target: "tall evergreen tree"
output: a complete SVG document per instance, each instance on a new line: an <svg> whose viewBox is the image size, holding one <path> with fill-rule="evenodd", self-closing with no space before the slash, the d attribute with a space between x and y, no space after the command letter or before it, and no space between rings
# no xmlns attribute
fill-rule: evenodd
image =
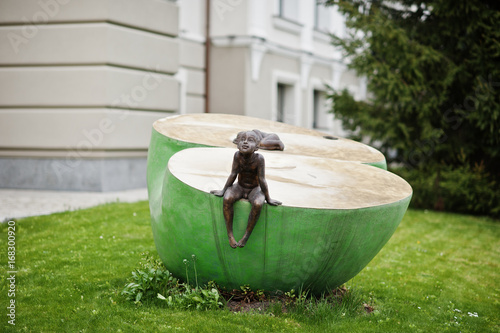
<svg viewBox="0 0 500 333"><path fill-rule="evenodd" d="M479 213L500 214L499 201L495 196L500 194L496 189L500 178L500 1L473 0L390 0L378 1L356 0L329 0L326 5L334 5L345 15L348 33L346 37L333 36L333 44L341 49L351 68L359 75L367 77L370 99L357 102L348 91L332 91L333 113L342 120L345 128L353 131L355 138L370 138L384 153L411 170L418 170L422 177L433 177L431 182L438 191L432 200L434 206ZM454 190L450 184L460 178L457 185L488 187L478 189L480 193L473 197L467 191L475 192L474 188ZM453 192L443 200L445 190ZM464 204L460 201L475 201ZM387 154L390 149L394 154Z"/></svg>

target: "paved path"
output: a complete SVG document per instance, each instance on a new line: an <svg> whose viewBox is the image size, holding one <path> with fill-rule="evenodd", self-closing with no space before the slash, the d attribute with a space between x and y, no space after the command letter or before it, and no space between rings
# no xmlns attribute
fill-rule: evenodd
<svg viewBox="0 0 500 333"><path fill-rule="evenodd" d="M0 189L0 222L13 218L19 218L24 217L50 214L56 212L86 208L110 202L134 202L143 200L147 200L147 189L140 189L115 192L77 192L55 191L20 190L8 189Z"/></svg>

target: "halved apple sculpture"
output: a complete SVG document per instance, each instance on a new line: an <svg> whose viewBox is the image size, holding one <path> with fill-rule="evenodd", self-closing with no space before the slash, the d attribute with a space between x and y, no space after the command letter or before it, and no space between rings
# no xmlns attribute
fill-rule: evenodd
<svg viewBox="0 0 500 333"><path fill-rule="evenodd" d="M407 210L412 194L411 186L401 178L385 170L385 159L380 152L363 144L340 138L325 137L322 133L294 126L242 116L215 114L201 114L163 118L154 123L148 158L148 188L153 234L158 254L170 272L179 277L194 279L195 267L198 284L212 280L229 289L247 285L254 289L273 291L305 288L317 293L340 286L360 272L382 248L393 234ZM284 151L258 151L266 160L266 177L271 197L282 202L281 206L265 205L255 228L245 247L233 249L229 245L222 208L223 198L210 194L211 190L222 189L230 172L233 156L237 148L232 142L238 132L254 129L277 134L285 145ZM234 233L237 240L244 234L251 205L245 199L235 203Z"/></svg>

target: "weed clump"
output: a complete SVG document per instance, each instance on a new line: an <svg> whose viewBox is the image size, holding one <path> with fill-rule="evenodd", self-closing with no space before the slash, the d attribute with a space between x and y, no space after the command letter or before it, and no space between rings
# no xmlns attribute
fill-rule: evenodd
<svg viewBox="0 0 500 333"><path fill-rule="evenodd" d="M121 293L127 300L132 301L138 305L145 303L157 303L165 305L168 307L180 309L193 309L202 310L217 309L224 306L223 300L214 282L210 282L205 286L199 286L196 279L196 286L192 287L188 282L182 283L170 273L159 259L155 259L147 252L142 254L143 258L140 263L141 267L132 272L131 282L127 284ZM184 262L187 268L187 261L185 258ZM195 264L195 258L193 254L193 263Z"/></svg>
<svg viewBox="0 0 500 333"><path fill-rule="evenodd" d="M227 290L218 286L212 281L203 286L199 286L196 271L196 256L192 256L191 260L184 259L187 281L182 283L170 273L159 259L155 259L145 252L140 263L141 267L133 271L130 280L121 293L128 301L132 301L139 306L145 303L152 303L178 309L212 310L225 308L233 312L260 312L276 316L284 313L321 318L326 314L330 315L335 314L341 316L360 312L364 309L369 313L374 309L363 302L360 297L354 292L344 286L319 295L315 295L307 291L293 289L286 292L279 291L269 292L262 290L252 290L249 285L244 285L237 289ZM194 267L195 277L195 287L191 286L188 273L188 266L192 263Z"/></svg>
<svg viewBox="0 0 500 333"><path fill-rule="evenodd" d="M308 318L317 318L314 320L321 320L322 318L341 317L348 315L355 315L363 312L370 313L374 309L361 301L361 297L354 291L344 286L329 291L318 295L313 294L307 290L302 290L296 291L293 289L286 292L279 291L273 292L267 292L260 290L253 291L247 284L238 289L234 289L230 291L222 290L220 292L227 302L226 306L233 312L260 312L276 316L286 314L294 316L302 316Z"/></svg>

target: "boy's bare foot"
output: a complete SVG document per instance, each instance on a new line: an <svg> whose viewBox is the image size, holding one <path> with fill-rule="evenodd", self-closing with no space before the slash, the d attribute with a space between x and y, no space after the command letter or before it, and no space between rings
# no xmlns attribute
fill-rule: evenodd
<svg viewBox="0 0 500 333"><path fill-rule="evenodd" d="M243 238L243 239L240 240L237 244L238 247L243 248L246 244L248 239Z"/></svg>
<svg viewBox="0 0 500 333"><path fill-rule="evenodd" d="M233 248L237 248L238 246L238 244L234 238L230 238L229 241L230 246Z"/></svg>

